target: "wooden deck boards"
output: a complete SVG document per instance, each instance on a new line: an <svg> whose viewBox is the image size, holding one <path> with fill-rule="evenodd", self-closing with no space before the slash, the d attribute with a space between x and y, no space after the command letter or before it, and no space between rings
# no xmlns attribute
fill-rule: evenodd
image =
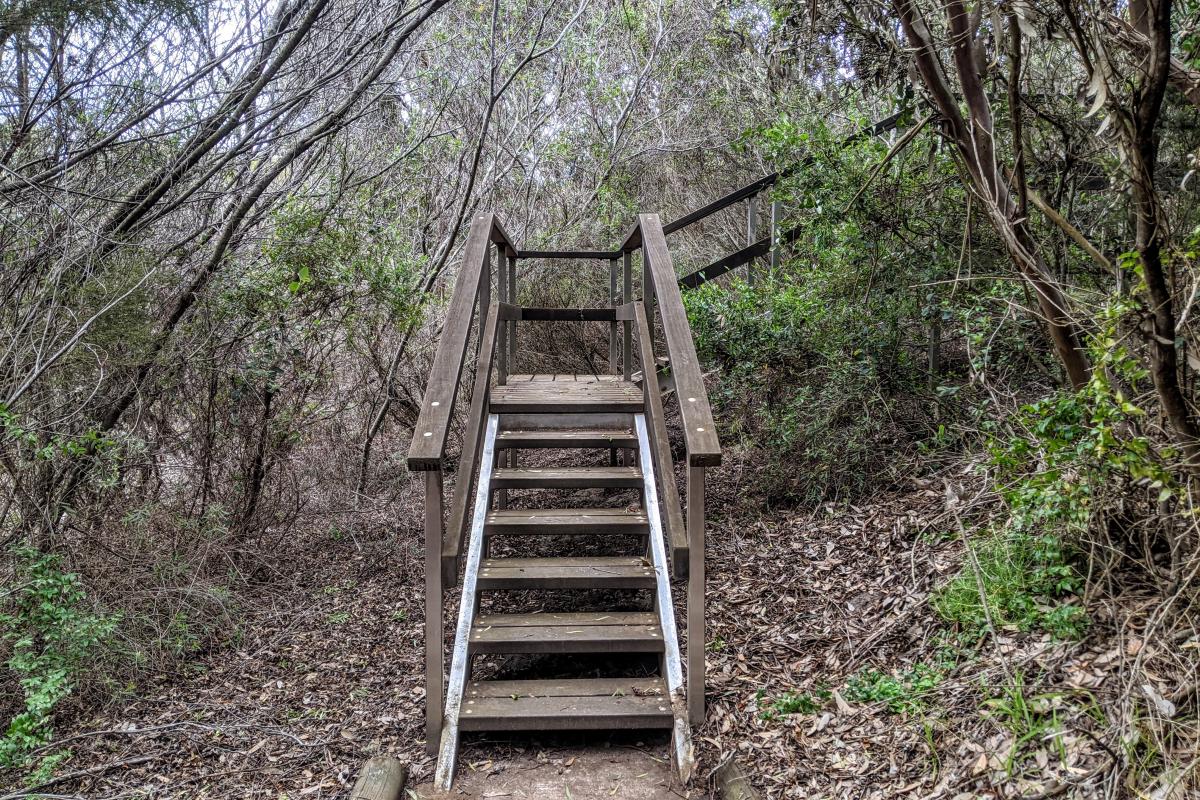
<svg viewBox="0 0 1200 800"><path fill-rule="evenodd" d="M566 681L492 681L471 683L459 722L464 730L558 730L648 728L670 728L673 723L672 709L662 690L661 679L578 679Z"/></svg>
<svg viewBox="0 0 1200 800"><path fill-rule="evenodd" d="M661 627L656 614L649 612L609 613L513 614L483 616L476 621L471 632L470 644L473 652L484 653L583 653L606 652L661 652L664 648Z"/></svg>

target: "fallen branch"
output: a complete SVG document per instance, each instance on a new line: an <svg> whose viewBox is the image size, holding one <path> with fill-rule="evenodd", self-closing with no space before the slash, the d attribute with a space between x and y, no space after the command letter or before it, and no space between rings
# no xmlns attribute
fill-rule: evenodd
<svg viewBox="0 0 1200 800"><path fill-rule="evenodd" d="M159 754L140 756L99 766L63 774L21 791L0 796L0 800L19 800L23 798L30 798L43 795L43 790L56 785L83 778L95 777L116 769L134 766L157 759Z"/></svg>

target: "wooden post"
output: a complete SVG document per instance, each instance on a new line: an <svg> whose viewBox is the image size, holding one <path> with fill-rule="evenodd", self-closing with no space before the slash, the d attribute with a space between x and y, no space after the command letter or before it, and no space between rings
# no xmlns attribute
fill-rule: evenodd
<svg viewBox="0 0 1200 800"><path fill-rule="evenodd" d="M782 203L779 201L773 201L771 206L770 223L770 237L771 241L770 260L770 266L772 275L779 265L781 256L780 250L781 248L778 238L780 233L779 229L782 216Z"/></svg>
<svg viewBox="0 0 1200 800"><path fill-rule="evenodd" d="M443 510L443 475L440 469L426 470L425 505L425 654L426 686L426 752L432 756L438 749L442 724L444 692L444 649L442 579L441 557L444 531Z"/></svg>
<svg viewBox="0 0 1200 800"><path fill-rule="evenodd" d="M622 367L624 380L629 381L632 375L632 323L629 319L623 322L623 336ZM633 296L632 269L632 253L627 251L623 255L623 282L622 303L631 303Z"/></svg>
<svg viewBox="0 0 1200 800"><path fill-rule="evenodd" d="M757 241L758 223L758 214L757 195L751 195L747 200L746 237L746 246L752 245ZM756 260L751 260L747 267L749 284L752 286L756 285L758 268Z"/></svg>
<svg viewBox="0 0 1200 800"><path fill-rule="evenodd" d="M482 344L484 334L487 324L487 318L490 310L492 285L493 263L491 248L489 248L483 270L481 271L477 293L478 312L477 359L479 355L479 348ZM495 250L499 253L500 247L496 246Z"/></svg>
<svg viewBox="0 0 1200 800"><path fill-rule="evenodd" d="M611 374L618 374L618 357L617 324L615 320L610 323L609 348L609 365ZM617 282L617 261L614 257L609 263L609 305L614 308L618 305Z"/></svg>
<svg viewBox="0 0 1200 800"><path fill-rule="evenodd" d="M497 344L498 356L498 384L502 385L506 383L508 375L508 340L510 321L502 319L498 326L498 340ZM497 288L498 298L501 303L509 302L509 283L508 264L506 251L502 245L498 253ZM497 509L508 509L508 492L506 488L498 492L496 499ZM506 465L508 456L506 452L501 458L501 463Z"/></svg>
<svg viewBox="0 0 1200 800"><path fill-rule="evenodd" d="M497 294L499 302L504 303L509 302L508 297L507 257L505 247L499 246L497 256ZM508 322L503 322L498 329L499 340L498 345L498 371L497 380L500 385L504 385L507 380L507 369L508 357L507 348Z"/></svg>
<svg viewBox="0 0 1200 800"><path fill-rule="evenodd" d="M705 720L705 606L704 532L705 480L704 468L689 465L687 483L687 530L689 546L689 565L687 595L687 695L689 719L692 726L701 726Z"/></svg>
<svg viewBox="0 0 1200 800"><path fill-rule="evenodd" d="M391 756L374 756L365 763L349 795L349 800L400 800L407 780L408 766Z"/></svg>
<svg viewBox="0 0 1200 800"><path fill-rule="evenodd" d="M509 283L508 292L508 302L514 305L519 305L517 297L517 282L516 277L518 262L515 256L508 261L509 268L508 279ZM510 327L508 338L509 350L509 368L515 370L517 366L516 356L517 340L517 321L513 320L508 323Z"/></svg>
<svg viewBox="0 0 1200 800"><path fill-rule="evenodd" d="M654 334L656 315L656 289L651 271L649 254L643 246L642 255L642 277L643 299L646 309L648 325L648 336L653 353L654 347ZM657 363L649 365L643 365L643 378L648 379L652 376L657 382Z"/></svg>

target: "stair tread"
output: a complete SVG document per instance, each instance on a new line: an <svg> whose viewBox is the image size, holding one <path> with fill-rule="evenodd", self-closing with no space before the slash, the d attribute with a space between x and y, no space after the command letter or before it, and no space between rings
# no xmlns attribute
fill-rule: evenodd
<svg viewBox="0 0 1200 800"><path fill-rule="evenodd" d="M559 373L557 374L510 374L506 380L506 384L513 384L531 382L607 382L624 380L619 375L603 374L591 374L587 373L581 374Z"/></svg>
<svg viewBox="0 0 1200 800"><path fill-rule="evenodd" d="M649 520L645 512L614 508L597 508L565 509L521 509L493 510L485 517L489 532L500 533L542 534L546 535L576 533L644 534L648 531Z"/></svg>
<svg viewBox="0 0 1200 800"><path fill-rule="evenodd" d="M660 621L656 612L618 612L614 611L592 612L540 612L509 614L487 614L476 617L476 627L508 627L602 625L656 625Z"/></svg>
<svg viewBox="0 0 1200 800"><path fill-rule="evenodd" d="M516 558L487 559L482 562L477 583L483 589L553 588L628 588L633 589L652 588L655 584L655 571L645 558L634 556L596 556L590 557Z"/></svg>
<svg viewBox="0 0 1200 800"><path fill-rule="evenodd" d="M636 436L630 429L551 429L509 430L500 432L497 437L497 446L502 449L507 448L560 448L577 447L581 448L622 447L630 448L638 446Z"/></svg>
<svg viewBox="0 0 1200 800"><path fill-rule="evenodd" d="M498 468L493 471L491 485L495 488L636 488L642 486L642 473L638 467L623 467L604 466L600 467L509 468Z"/></svg>
<svg viewBox="0 0 1200 800"><path fill-rule="evenodd" d="M603 381L597 376L562 376L565 379L517 381L494 387L489 395L492 411L500 413L557 413L580 412L607 413L637 413L643 409L644 397L641 388L632 382L612 377Z"/></svg>
<svg viewBox="0 0 1200 800"><path fill-rule="evenodd" d="M469 641L472 652L485 653L576 653L599 652L661 652L664 646L661 628L656 613L601 614L587 613L555 614L536 613L483 616L472 627Z"/></svg>
<svg viewBox="0 0 1200 800"><path fill-rule="evenodd" d="M466 698L495 697L510 699L532 697L587 697L628 696L665 698L668 694L664 680L659 675L639 678L592 678L525 680L499 680L471 681L466 688Z"/></svg>
<svg viewBox="0 0 1200 800"><path fill-rule="evenodd" d="M661 678L646 679L586 679L539 681L483 681L469 683L459 722L463 730L536 730L644 728L670 728L674 720Z"/></svg>

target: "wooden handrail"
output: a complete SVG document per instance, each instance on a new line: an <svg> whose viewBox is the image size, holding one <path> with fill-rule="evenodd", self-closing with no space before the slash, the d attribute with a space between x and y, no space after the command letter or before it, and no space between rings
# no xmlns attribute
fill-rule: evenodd
<svg viewBox="0 0 1200 800"><path fill-rule="evenodd" d="M512 255L517 252L492 212L483 212L473 219L464 250L462 263L446 315L446 321L430 373L408 456L408 465L411 470L436 470L442 468L450 419L454 408L470 335L471 324L476 312L483 279L490 281L490 263L489 244L496 243Z"/></svg>
<svg viewBox="0 0 1200 800"><path fill-rule="evenodd" d="M647 302L652 297L657 299L683 423L689 466L715 466L721 463L721 452L693 338L673 264L659 217L655 214L641 214L637 220L646 264L645 273L650 280L645 292Z"/></svg>
<svg viewBox="0 0 1200 800"><path fill-rule="evenodd" d="M769 253L772 244L768 236L750 245L713 262L705 267L680 278L678 282L681 288L694 289L709 281L714 279Z"/></svg>
<svg viewBox="0 0 1200 800"><path fill-rule="evenodd" d="M717 260L706 266L679 279L680 288L694 289L747 263L770 252L774 244L791 244L801 237L801 226L795 226L781 233L777 242L772 242L768 236L742 249Z"/></svg>
<svg viewBox="0 0 1200 800"><path fill-rule="evenodd" d="M642 371L645 414L660 498L660 506L663 512L672 573L677 580L686 579L688 574L688 541L666 427L665 415L656 375L656 366L645 303L635 302L621 308L625 316L633 316L637 332L639 363Z"/></svg>
<svg viewBox="0 0 1200 800"><path fill-rule="evenodd" d="M492 303L481 339L470 408L460 461L457 470L449 524L445 531L442 547L442 564L443 580L447 586L453 586L457 581L458 562L466 538L470 512L469 505L473 496L476 466L482 444L490 392L490 384L497 346L499 323L509 313L502 313L501 303Z"/></svg>

